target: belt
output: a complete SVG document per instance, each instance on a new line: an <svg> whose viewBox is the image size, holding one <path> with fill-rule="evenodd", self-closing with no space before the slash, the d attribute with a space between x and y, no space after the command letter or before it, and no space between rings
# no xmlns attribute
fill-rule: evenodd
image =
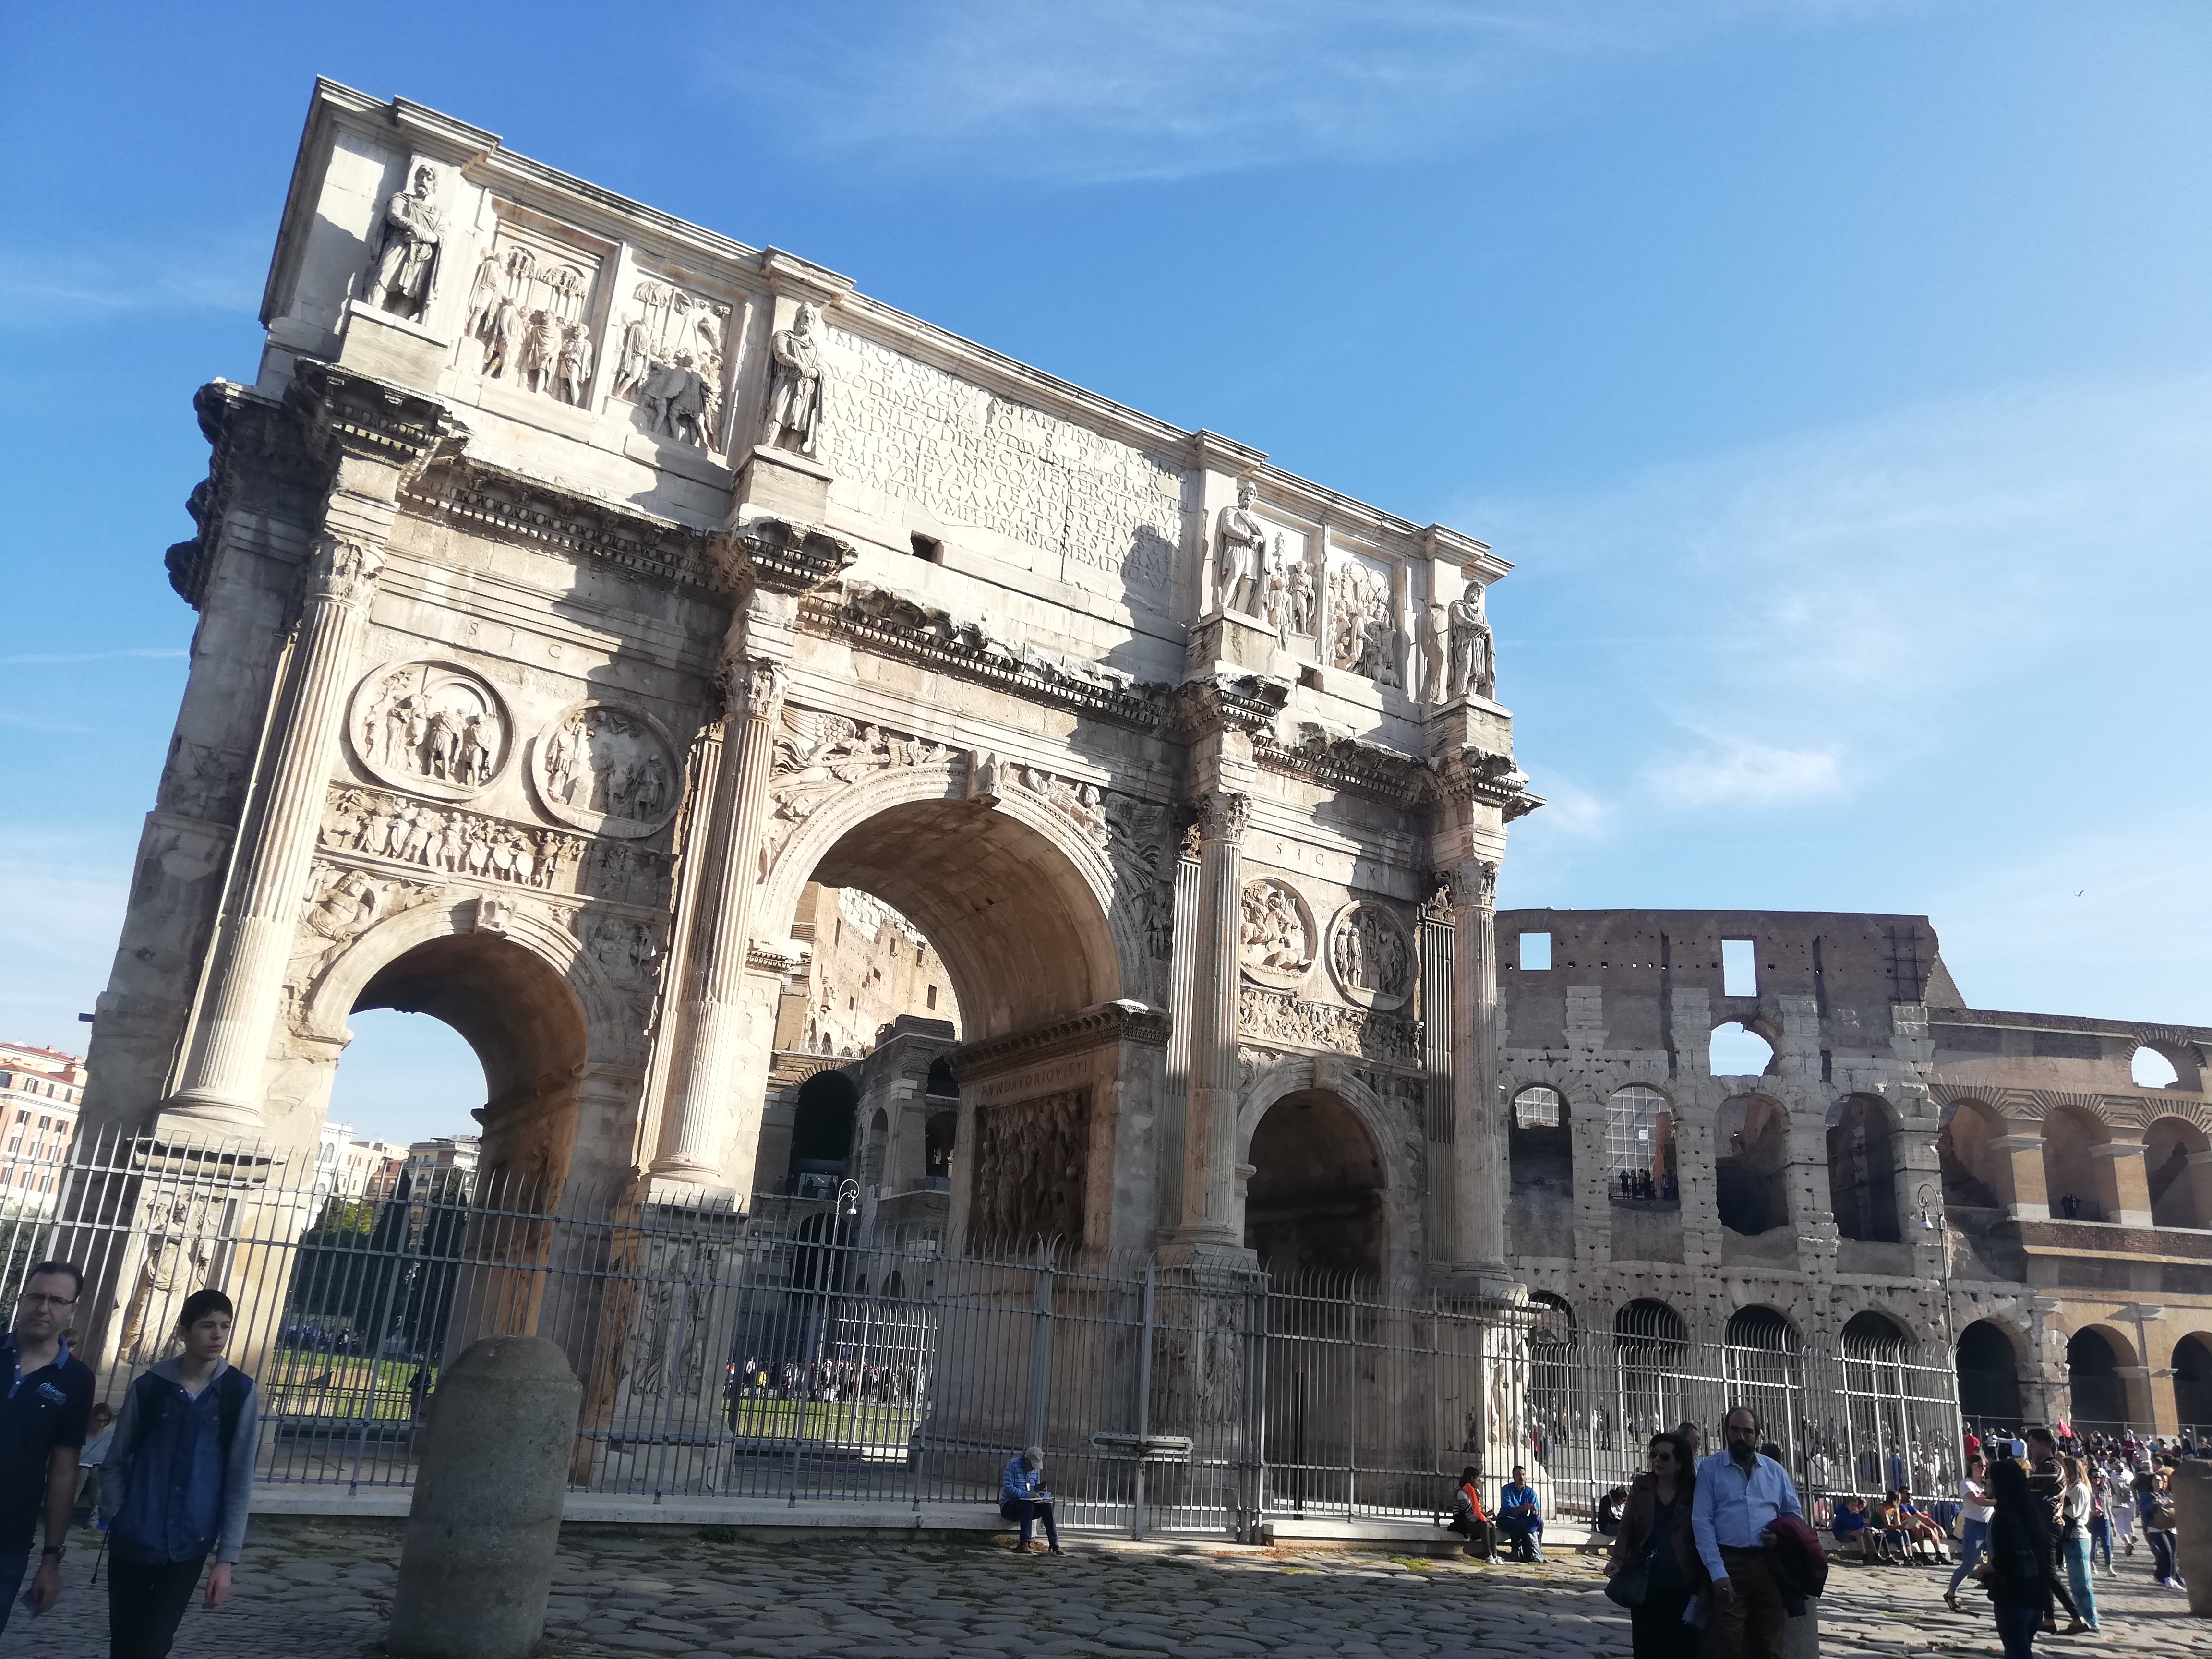
<svg viewBox="0 0 2212 1659"><path fill-rule="evenodd" d="M1764 1546L1739 1547L1723 1545L1719 1547L1723 1556L1764 1556L1765 1551Z"/></svg>

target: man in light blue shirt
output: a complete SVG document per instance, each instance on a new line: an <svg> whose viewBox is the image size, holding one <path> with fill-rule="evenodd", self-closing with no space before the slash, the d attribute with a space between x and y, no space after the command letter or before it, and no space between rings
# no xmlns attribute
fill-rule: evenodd
<svg viewBox="0 0 2212 1659"><path fill-rule="evenodd" d="M1766 1560L1762 1535L1779 1515L1803 1516L1793 1480L1781 1464L1756 1451L1760 1426L1757 1413L1741 1405L1729 1411L1723 1424L1727 1450L1700 1463L1692 1502L1692 1528L1698 1553L1713 1580L1717 1659L1780 1659L1784 1613L1780 1590Z"/></svg>
<svg viewBox="0 0 2212 1659"><path fill-rule="evenodd" d="M1017 1553L1031 1553L1047 1548L1034 1542L1033 1528L1036 1522L1042 1519L1048 1538L1050 1554L1063 1553L1058 1540L1052 1494L1044 1486L1041 1472L1043 1457L1042 1448L1032 1446L1009 1461L1002 1473L1001 1515L1019 1523L1019 1540L1014 1547Z"/></svg>

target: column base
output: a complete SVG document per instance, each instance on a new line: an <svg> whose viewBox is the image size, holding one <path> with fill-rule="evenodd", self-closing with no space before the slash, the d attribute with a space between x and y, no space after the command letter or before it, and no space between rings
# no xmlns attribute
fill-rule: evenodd
<svg viewBox="0 0 2212 1659"><path fill-rule="evenodd" d="M210 1090L184 1090L161 1102L158 1109L157 1130L216 1133L223 1130L258 1131L263 1126L262 1115L257 1103Z"/></svg>
<svg viewBox="0 0 2212 1659"><path fill-rule="evenodd" d="M1260 1268L1256 1252L1243 1245L1225 1230L1201 1227L1178 1229L1168 1235L1158 1248L1156 1257L1162 1265L1195 1267L1218 1272L1256 1273Z"/></svg>
<svg viewBox="0 0 2212 1659"><path fill-rule="evenodd" d="M1501 1262L1449 1264L1437 1276L1437 1288L1448 1297L1516 1305L1526 1297L1526 1282Z"/></svg>

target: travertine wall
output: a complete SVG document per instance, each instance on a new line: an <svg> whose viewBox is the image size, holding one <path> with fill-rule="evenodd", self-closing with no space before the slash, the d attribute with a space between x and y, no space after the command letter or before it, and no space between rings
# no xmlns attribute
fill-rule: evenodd
<svg viewBox="0 0 2212 1659"><path fill-rule="evenodd" d="M2176 1346L2191 1334L2212 1338L2212 1115L2203 1087L2212 1031L1968 1009L1942 965L1926 917L1755 912L1515 910L1499 913L1502 1103L1533 1086L1557 1091L1564 1106L1559 1128L1512 1131L1509 1254L1534 1292L1560 1299L1583 1327L1606 1329L1626 1304L1648 1297L1673 1306L1695 1338L1722 1340L1732 1314L1771 1306L1808 1337L1832 1341L1855 1316L1876 1312L1912 1340L1947 1347L1979 1321L1995 1326L2014 1352L2024 1417L2099 1416L2069 1390L2069 1339L2092 1330L2113 1350L2129 1419L2169 1431L2191 1414L2174 1391ZM1606 1115L1620 1090L1656 1091L1672 1130L1676 1196L1643 1200L1621 1194ZM1722 1194L1735 1129L1771 1115L1784 1208L1755 1234L1725 1224ZM1714 1077L1708 1063L1712 1030L1733 1021L1765 1036L1775 1052L1762 1075ZM1756 945L1756 988L1729 996L1722 941ZM2130 1080L2130 1058L2147 1045L2175 1065L2172 1086L2145 1089ZM1522 935L1548 937L1550 967L1520 966ZM2065 1193L2075 1196L2076 1218L2051 1217Z"/></svg>

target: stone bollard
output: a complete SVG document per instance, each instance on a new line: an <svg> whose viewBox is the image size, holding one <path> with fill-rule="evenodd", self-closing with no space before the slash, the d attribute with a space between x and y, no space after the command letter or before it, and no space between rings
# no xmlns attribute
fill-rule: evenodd
<svg viewBox="0 0 2212 1659"><path fill-rule="evenodd" d="M2179 1462L2170 1483L2177 1512L2175 1538L2179 1570L2186 1587L2191 1613L2212 1617L2212 1462L2200 1458L2185 1458Z"/></svg>
<svg viewBox="0 0 2212 1659"><path fill-rule="evenodd" d="M385 1651L408 1659L520 1659L540 1644L582 1390L557 1345L537 1337L494 1337L473 1343L444 1374L431 1398Z"/></svg>

